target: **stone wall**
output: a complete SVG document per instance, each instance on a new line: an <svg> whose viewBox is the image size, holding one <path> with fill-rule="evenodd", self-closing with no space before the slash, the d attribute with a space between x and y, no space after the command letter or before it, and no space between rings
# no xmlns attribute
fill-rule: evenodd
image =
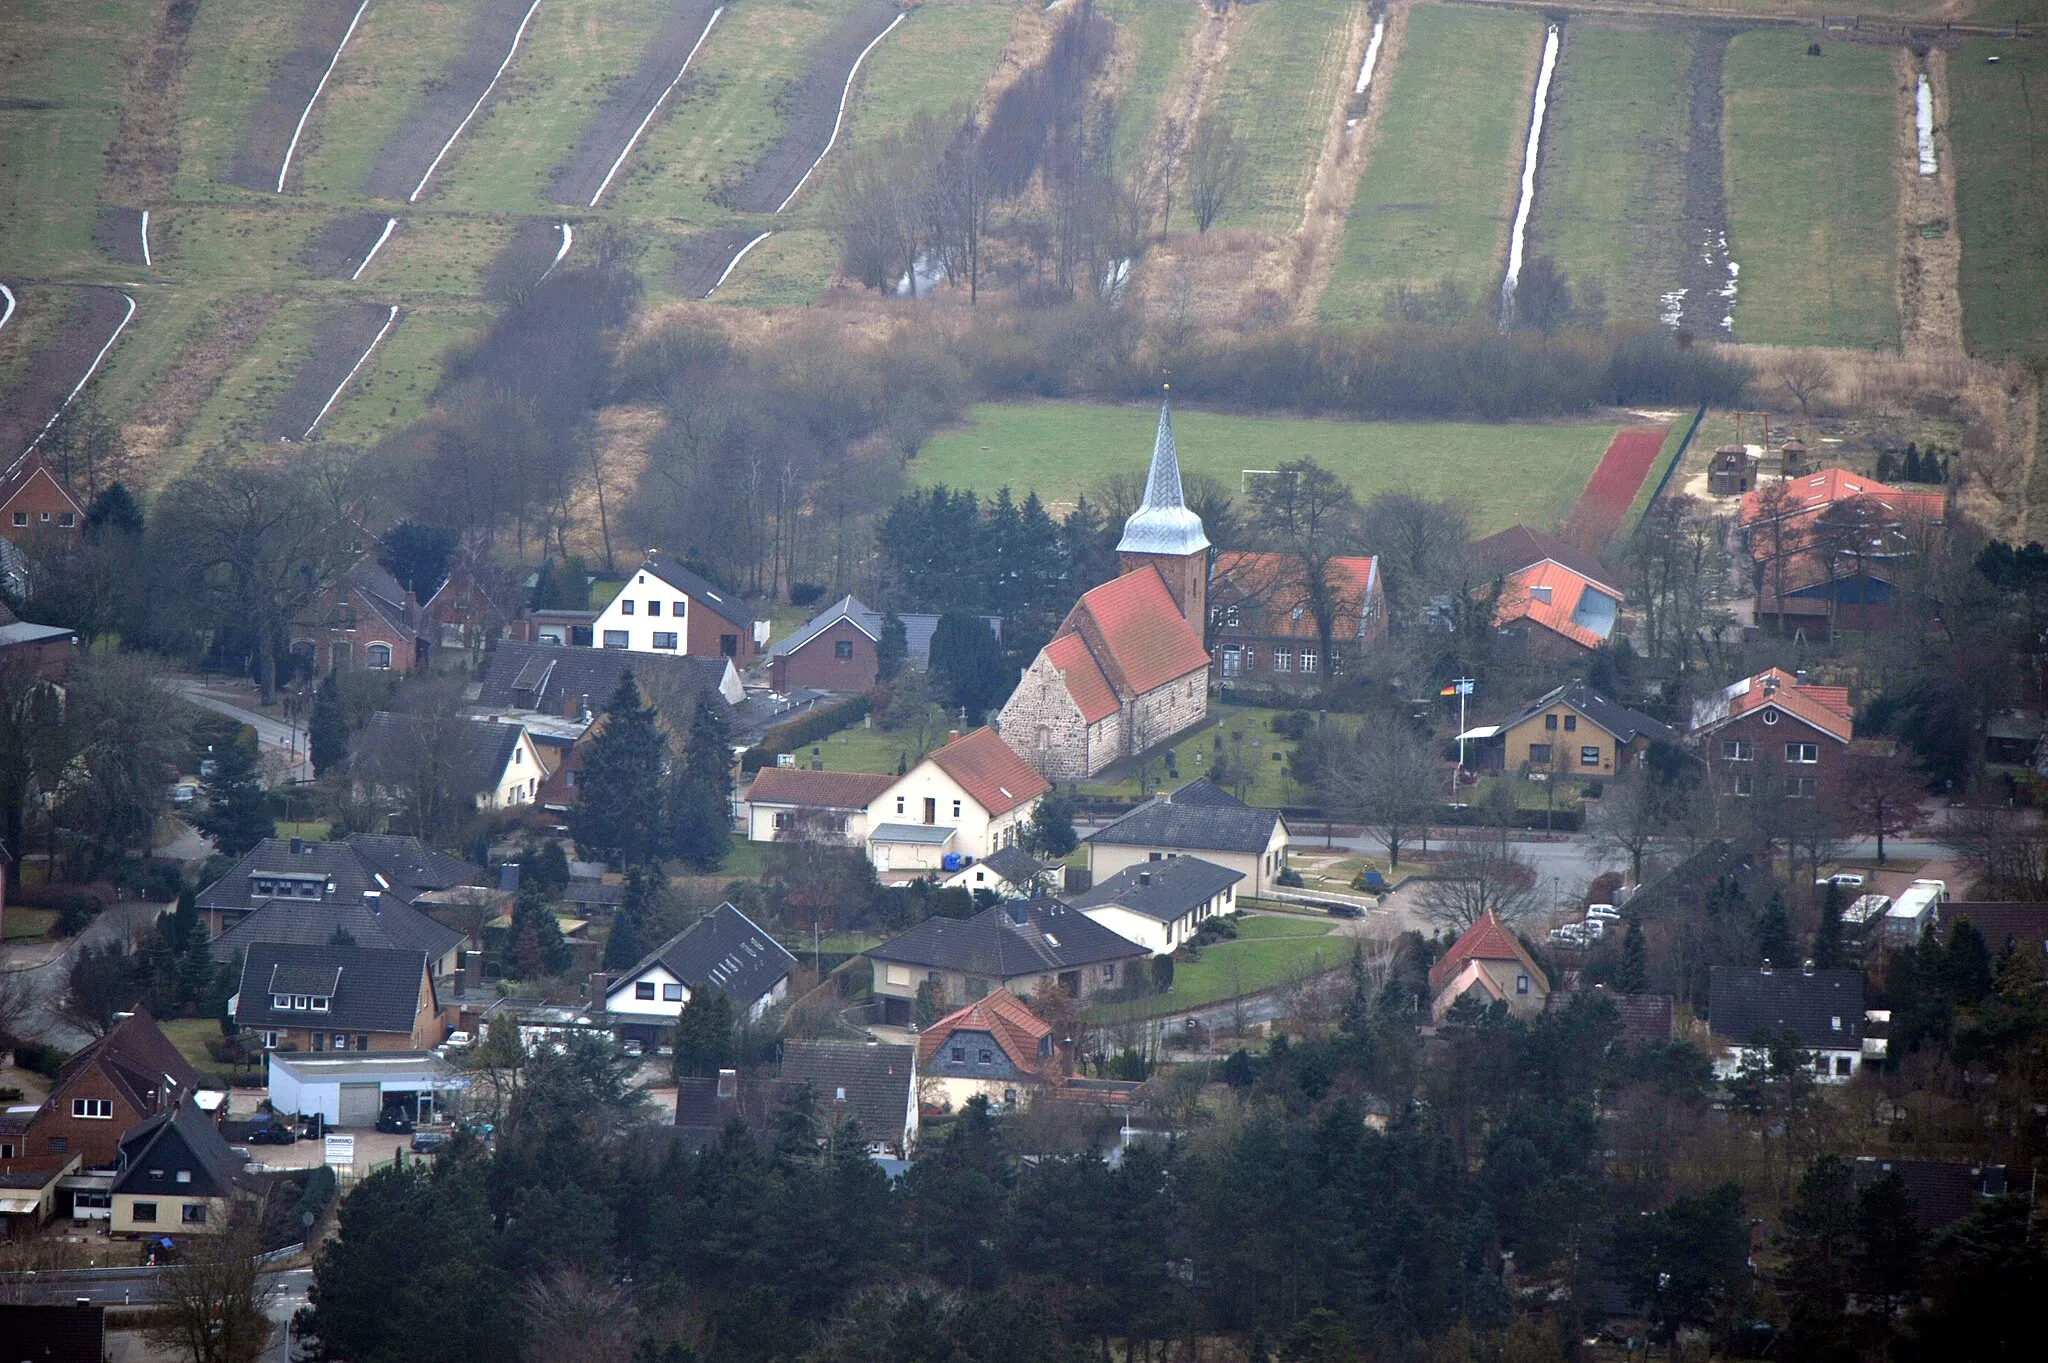
<svg viewBox="0 0 2048 1363"><path fill-rule="evenodd" d="M1079 708L1069 692L1062 672L1041 653L1023 674L1018 685L998 716L997 730L1004 742L1051 781L1079 779L1090 774L1090 732Z"/></svg>
<svg viewBox="0 0 2048 1363"><path fill-rule="evenodd" d="M1206 716L1208 668L1204 667L1146 693L1125 706L1130 720L1124 751L1116 755L1136 755L1199 722Z"/></svg>

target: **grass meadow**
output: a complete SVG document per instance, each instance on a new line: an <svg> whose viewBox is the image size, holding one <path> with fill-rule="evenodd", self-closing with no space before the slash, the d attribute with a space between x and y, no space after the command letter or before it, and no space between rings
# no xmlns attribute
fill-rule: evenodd
<svg viewBox="0 0 2048 1363"><path fill-rule="evenodd" d="M220 198L242 199L258 197L221 181L232 165L250 113L265 97L274 62L294 49L301 7L266 3L261 0L208 0L197 8L187 42L186 93L179 123L180 155L173 193L184 203Z"/></svg>
<svg viewBox="0 0 2048 1363"><path fill-rule="evenodd" d="M1182 470L1215 477L1235 491L1245 469L1267 469L1308 456L1343 476L1360 499L1388 489L1462 498L1471 504L1474 530L1483 535L1522 521L1549 529L1567 513L1617 428L1611 423L1555 424L1400 423L1222 415L1181 408L1174 414ZM982 404L972 409L967 424L939 433L923 450L909 474L918 484L971 487L990 494L1007 483L1019 497L1033 489L1046 501L1069 504L1115 468L1143 471L1157 426L1154 407L1045 401L1020 404Z"/></svg>
<svg viewBox="0 0 2048 1363"><path fill-rule="evenodd" d="M1400 57L1374 78L1384 105L1376 144L1361 179L1332 277L1318 308L1321 320L1348 323L1375 322L1393 285L1451 279L1489 316L1503 271L1544 27L1535 15L1497 10L1417 3L1410 9Z"/></svg>
<svg viewBox="0 0 2048 1363"><path fill-rule="evenodd" d="M1331 117L1351 74L1344 70L1347 25L1352 6L1346 0L1291 0L1284 4L1257 4L1242 10L1227 71L1210 107L1231 122L1248 151L1244 182L1217 225L1288 232L1303 219L1309 187Z"/></svg>
<svg viewBox="0 0 2048 1363"><path fill-rule="evenodd" d="M1971 351L1987 357L2048 357L2048 218L2048 108L2035 107L2048 90L2048 59L2027 44L1974 39L1964 43L1948 62L1951 147L1956 161L1957 225L1963 240L1960 279L1965 337Z"/></svg>
<svg viewBox="0 0 2048 1363"><path fill-rule="evenodd" d="M1120 58L1130 65L1120 98L1118 124L1112 156L1119 174L1137 170L1145 142L1162 115L1169 84L1188 50L1191 33L1203 10L1194 0L1101 0L1096 11L1112 19L1117 27Z"/></svg>
<svg viewBox="0 0 2048 1363"><path fill-rule="evenodd" d="M1659 294L1682 286L1685 255L1683 153L1690 37L1672 28L1633 29L1574 22L1565 27L1546 128L1529 244L1531 253L1552 257L1576 284L1598 283L1605 292L1607 314L1612 320L1642 323L1657 319Z"/></svg>
<svg viewBox="0 0 2048 1363"><path fill-rule="evenodd" d="M1089 1020L1108 1023L1178 1012L1285 985L1310 975L1344 966L1354 950L1353 939L1335 934L1332 924L1291 916L1273 921L1298 924L1302 930L1281 935L1245 935L1244 922L1264 923L1263 915L1240 921L1240 938L1203 948L1197 961L1176 960L1173 990L1132 1002L1099 1005L1089 1011Z"/></svg>
<svg viewBox="0 0 2048 1363"><path fill-rule="evenodd" d="M1015 0L925 0L867 58L856 81L841 145L859 144L905 126L919 112L942 116L956 105L972 106L978 101L1011 33L1021 6Z"/></svg>
<svg viewBox="0 0 2048 1363"><path fill-rule="evenodd" d="M1897 85L1889 48L1825 42L1822 58L1807 57L1808 32L1758 29L1732 39L1723 70L1730 251L1740 270L1734 314L1736 334L1747 342L1869 348L1898 345L1897 274Z"/></svg>

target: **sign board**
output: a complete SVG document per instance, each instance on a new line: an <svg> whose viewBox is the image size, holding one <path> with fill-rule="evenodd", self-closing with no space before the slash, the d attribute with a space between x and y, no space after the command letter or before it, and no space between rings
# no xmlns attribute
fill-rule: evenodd
<svg viewBox="0 0 2048 1363"><path fill-rule="evenodd" d="M354 1162L355 1138L352 1134L331 1134L325 1135L324 1142L325 1151L324 1162L328 1167L340 1169L351 1168Z"/></svg>

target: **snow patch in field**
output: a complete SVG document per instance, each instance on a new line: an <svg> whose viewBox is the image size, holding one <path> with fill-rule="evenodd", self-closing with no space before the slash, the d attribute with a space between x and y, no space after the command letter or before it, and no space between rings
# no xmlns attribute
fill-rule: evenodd
<svg viewBox="0 0 2048 1363"><path fill-rule="evenodd" d="M1511 234L1509 259L1501 290L1500 318L1503 328L1511 322L1516 288L1524 259L1527 225L1532 210L1542 131L1547 111L1548 96L1560 45L1560 29L1553 23L1547 29L1539 77L1535 92L1521 175L1520 194Z"/></svg>
<svg viewBox="0 0 2048 1363"><path fill-rule="evenodd" d="M1927 75L1921 74L1918 78L1916 96L1916 125L1918 149L1918 171L1921 176L1932 176L1938 173L1933 138L1933 109L1931 88Z"/></svg>

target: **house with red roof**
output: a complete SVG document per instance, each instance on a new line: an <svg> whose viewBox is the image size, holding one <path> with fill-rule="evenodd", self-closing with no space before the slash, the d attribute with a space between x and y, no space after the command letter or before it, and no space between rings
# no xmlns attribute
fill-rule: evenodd
<svg viewBox="0 0 2048 1363"><path fill-rule="evenodd" d="M1789 634L1801 631L1825 635L1838 628L1863 629L1887 627L1895 616L1905 563L1924 550L1930 536L1946 523L1946 499L1943 493L1906 491L1838 467L1760 487L1743 496L1739 517L1742 541L1750 556L1758 624Z"/></svg>
<svg viewBox="0 0 2048 1363"><path fill-rule="evenodd" d="M88 509L41 452L27 451L0 474L0 537L22 546L58 536L67 541L80 533Z"/></svg>
<svg viewBox="0 0 2048 1363"><path fill-rule="evenodd" d="M1051 1027L1005 988L997 987L979 999L935 1021L917 1037L921 1104L958 1110L977 1095L1008 1107L1017 1107L1041 1085L1058 1082L1063 1075Z"/></svg>
<svg viewBox="0 0 2048 1363"><path fill-rule="evenodd" d="M1502 1001L1512 1016L1528 1018L1544 1012L1550 993L1549 979L1514 932L1490 911L1461 936L1429 970L1432 1020L1439 1022L1459 999L1471 993L1484 1007Z"/></svg>
<svg viewBox="0 0 2048 1363"><path fill-rule="evenodd" d="M1568 660L1599 648L1610 640L1620 620L1622 597L1616 590L1555 560L1547 558L1505 577L1495 607L1495 629L1524 637L1533 661Z"/></svg>
<svg viewBox="0 0 2048 1363"><path fill-rule="evenodd" d="M1233 550L1218 555L1209 586L1210 615L1215 631L1215 669L1219 680L1314 686L1344 673L1347 662L1386 638L1388 606L1377 556L1339 556L1328 560L1326 579L1311 583L1306 566L1293 554ZM1327 591L1336 624L1325 657L1312 602Z"/></svg>
<svg viewBox="0 0 2048 1363"><path fill-rule="evenodd" d="M1203 645L1210 549L1200 518L1184 504L1169 402L1162 403L1144 504L1127 520L1118 551L1122 575L1085 593L1029 668L997 719L1002 739L1049 780L1090 777L1117 760L1145 752L1206 716L1209 655Z"/></svg>
<svg viewBox="0 0 2048 1363"><path fill-rule="evenodd" d="M868 830L867 807L898 782L894 775L768 767L761 770L741 798L746 811L745 823L749 840L764 842L804 837L826 841L846 841L864 847Z"/></svg>
<svg viewBox="0 0 2048 1363"><path fill-rule="evenodd" d="M1735 683L1695 703L1686 740L1708 764L1716 792L1735 797L1819 798L1839 792L1840 771L1854 736L1853 710L1845 687L1809 684L1804 673L1792 674L1774 667Z"/></svg>
<svg viewBox="0 0 2048 1363"><path fill-rule="evenodd" d="M865 842L871 860L884 880L902 881L954 870L1022 841L1039 799L1051 787L1044 777L985 726L958 737L928 755L901 777L887 778L887 786L865 805Z"/></svg>

